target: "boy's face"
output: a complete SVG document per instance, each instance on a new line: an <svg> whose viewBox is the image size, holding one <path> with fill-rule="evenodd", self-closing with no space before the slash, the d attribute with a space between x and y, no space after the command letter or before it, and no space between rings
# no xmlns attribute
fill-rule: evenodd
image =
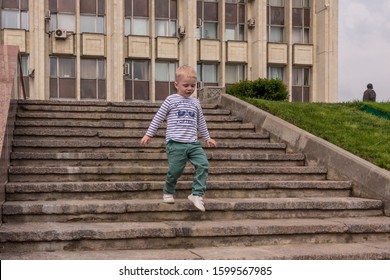
<svg viewBox="0 0 390 280"><path fill-rule="evenodd" d="M193 93L194 92L196 87L196 83L197 79L195 77L187 76L182 76L184 77L180 77L176 82L175 80L175 86L179 94L184 97L190 97Z"/></svg>

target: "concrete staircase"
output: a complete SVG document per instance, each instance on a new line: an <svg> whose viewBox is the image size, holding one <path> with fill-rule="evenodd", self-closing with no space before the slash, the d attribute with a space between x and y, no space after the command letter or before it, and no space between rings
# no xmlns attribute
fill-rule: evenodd
<svg viewBox="0 0 390 280"><path fill-rule="evenodd" d="M206 213L199 212L186 198L191 190L193 170L189 164L177 188L176 203L172 205L162 203L162 188L167 168L163 126L149 146L140 146L139 142L160 105L147 103L130 103L43 101L20 101L18 111L5 203L3 207L3 223L0 229L0 259L390 259L390 218L383 216L383 202L376 200L351 197L352 184L348 181L327 181L327 170L322 166L305 166L305 154L286 153L286 145L282 143L271 143L268 134L255 132L253 124L243 122L228 111L211 104L203 105L210 133L220 143L217 149L205 148L210 161L209 181L205 199Z"/></svg>

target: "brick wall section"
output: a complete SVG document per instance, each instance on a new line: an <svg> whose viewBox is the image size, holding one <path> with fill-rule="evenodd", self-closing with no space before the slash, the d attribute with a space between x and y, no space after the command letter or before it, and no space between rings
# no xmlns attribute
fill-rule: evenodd
<svg viewBox="0 0 390 280"><path fill-rule="evenodd" d="M15 46L8 46L0 45L0 156L0 204L2 205L5 199L5 186L8 180L8 175L9 157L11 149L13 132L14 122L15 118L17 97L19 93L18 88L18 57L19 49ZM2 207L0 207L0 218L2 215Z"/></svg>

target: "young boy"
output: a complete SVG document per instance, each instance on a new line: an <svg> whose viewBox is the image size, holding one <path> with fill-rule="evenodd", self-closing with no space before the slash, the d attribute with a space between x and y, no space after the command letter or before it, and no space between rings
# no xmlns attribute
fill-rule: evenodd
<svg viewBox="0 0 390 280"><path fill-rule="evenodd" d="M210 138L205 119L199 101L192 95L196 87L197 75L195 70L189 66L185 65L176 69L175 86L177 93L167 97L154 117L145 135L141 140L142 145L148 144L157 131L163 121L167 120L166 137L166 149L169 167L163 191L163 201L166 203L174 203L174 194L177 181L182 174L187 162L190 161L195 168L195 173L192 192L187 198L201 211L205 211L203 196L205 192L209 165L206 155L201 145L198 141L198 131L209 147L213 146L217 148L217 142Z"/></svg>

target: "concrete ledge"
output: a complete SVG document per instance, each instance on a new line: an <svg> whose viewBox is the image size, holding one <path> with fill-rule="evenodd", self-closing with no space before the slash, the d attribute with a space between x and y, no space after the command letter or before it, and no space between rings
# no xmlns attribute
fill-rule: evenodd
<svg viewBox="0 0 390 280"><path fill-rule="evenodd" d="M308 166L317 165L325 166L328 170L328 179L337 180L351 180L353 183L353 195L361 197L379 199L383 201L385 206L385 215L390 216L390 172L384 169L378 167L330 143L307 132L291 124L256 107L227 94L221 94L219 104L222 108L231 110L232 114L242 118L244 122L250 122L254 124L257 131L265 131L270 133L272 141L280 141L287 144L289 151L300 152L305 153Z"/></svg>

